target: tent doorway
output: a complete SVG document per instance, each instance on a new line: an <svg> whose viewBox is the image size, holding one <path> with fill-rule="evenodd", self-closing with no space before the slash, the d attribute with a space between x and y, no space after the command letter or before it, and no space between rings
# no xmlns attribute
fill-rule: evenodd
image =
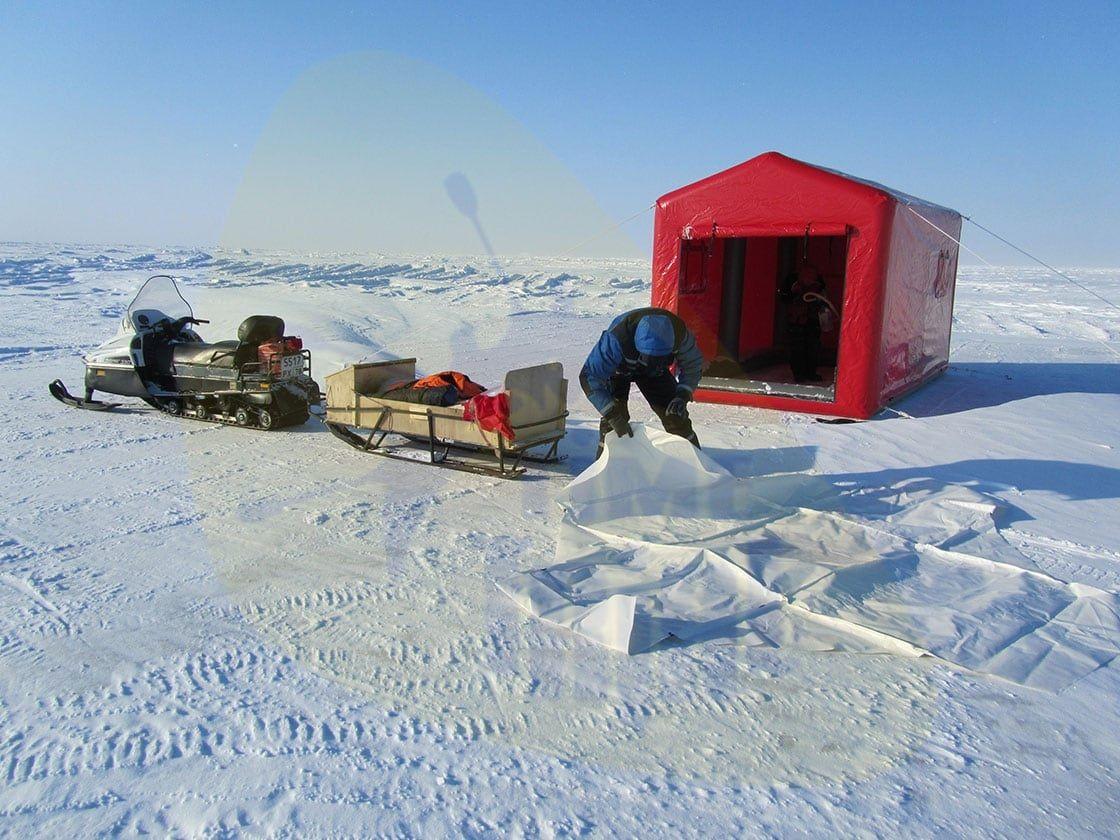
<svg viewBox="0 0 1120 840"><path fill-rule="evenodd" d="M706 359L710 359L701 388L832 401L835 397L835 375L842 317L848 242L847 235L713 237L681 241L679 313L693 329Z"/></svg>

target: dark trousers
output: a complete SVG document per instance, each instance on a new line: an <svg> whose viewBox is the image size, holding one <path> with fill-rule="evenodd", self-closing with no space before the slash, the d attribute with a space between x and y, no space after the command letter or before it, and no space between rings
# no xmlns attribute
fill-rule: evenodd
<svg viewBox="0 0 1120 840"><path fill-rule="evenodd" d="M789 345L789 360L792 373L797 382L805 382L820 381L817 371L821 339L819 328L815 328L811 325L790 325L787 334Z"/></svg>
<svg viewBox="0 0 1120 840"><path fill-rule="evenodd" d="M667 415L665 411L669 403L675 398L678 385L676 380L668 371L652 377L612 377L610 384L611 395L627 412L628 420L628 402L631 385L635 384L659 419L667 432L685 438L699 448L699 443L687 412L682 416ZM602 451L606 434L611 431L611 425L602 418L599 429L599 442L597 457ZM583 382L586 393L587 386Z"/></svg>

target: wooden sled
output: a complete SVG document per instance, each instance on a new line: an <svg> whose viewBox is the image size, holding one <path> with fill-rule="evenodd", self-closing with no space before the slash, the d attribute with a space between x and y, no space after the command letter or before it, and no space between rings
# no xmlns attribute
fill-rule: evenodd
<svg viewBox="0 0 1120 840"><path fill-rule="evenodd" d="M504 478L516 478L524 474L523 462L552 463L562 460L558 452L559 441L566 435L567 385L561 363L555 362L507 372L503 387L508 394L513 438L482 429L476 421L463 419L463 406L428 406L375 396L389 384L416 379L416 358L354 364L326 377L326 423L332 434L358 450L382 456ZM497 459L495 465L450 456L454 450ZM414 446L406 447L384 445L389 434L401 437ZM416 447L417 443L426 449L427 458Z"/></svg>

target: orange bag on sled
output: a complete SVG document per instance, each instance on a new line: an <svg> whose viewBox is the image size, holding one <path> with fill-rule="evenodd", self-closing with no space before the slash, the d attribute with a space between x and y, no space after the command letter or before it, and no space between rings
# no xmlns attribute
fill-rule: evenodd
<svg viewBox="0 0 1120 840"><path fill-rule="evenodd" d="M456 388L460 400L470 399L484 392L485 388L472 380L463 373L456 371L445 371L419 379L411 387L419 389L444 387L451 384Z"/></svg>

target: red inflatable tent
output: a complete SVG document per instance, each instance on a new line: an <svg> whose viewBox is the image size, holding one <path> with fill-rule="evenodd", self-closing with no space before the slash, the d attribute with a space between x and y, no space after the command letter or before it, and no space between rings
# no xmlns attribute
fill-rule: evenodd
<svg viewBox="0 0 1120 840"><path fill-rule="evenodd" d="M876 184L769 152L660 197L655 210L652 304L678 313L693 330L708 364L696 400L864 419L943 371L947 367L961 220L959 213ZM790 364L791 335L798 342L795 307L801 296L791 293L791 278L806 273L822 283L833 317L821 319L817 374L821 381L795 381Z"/></svg>

